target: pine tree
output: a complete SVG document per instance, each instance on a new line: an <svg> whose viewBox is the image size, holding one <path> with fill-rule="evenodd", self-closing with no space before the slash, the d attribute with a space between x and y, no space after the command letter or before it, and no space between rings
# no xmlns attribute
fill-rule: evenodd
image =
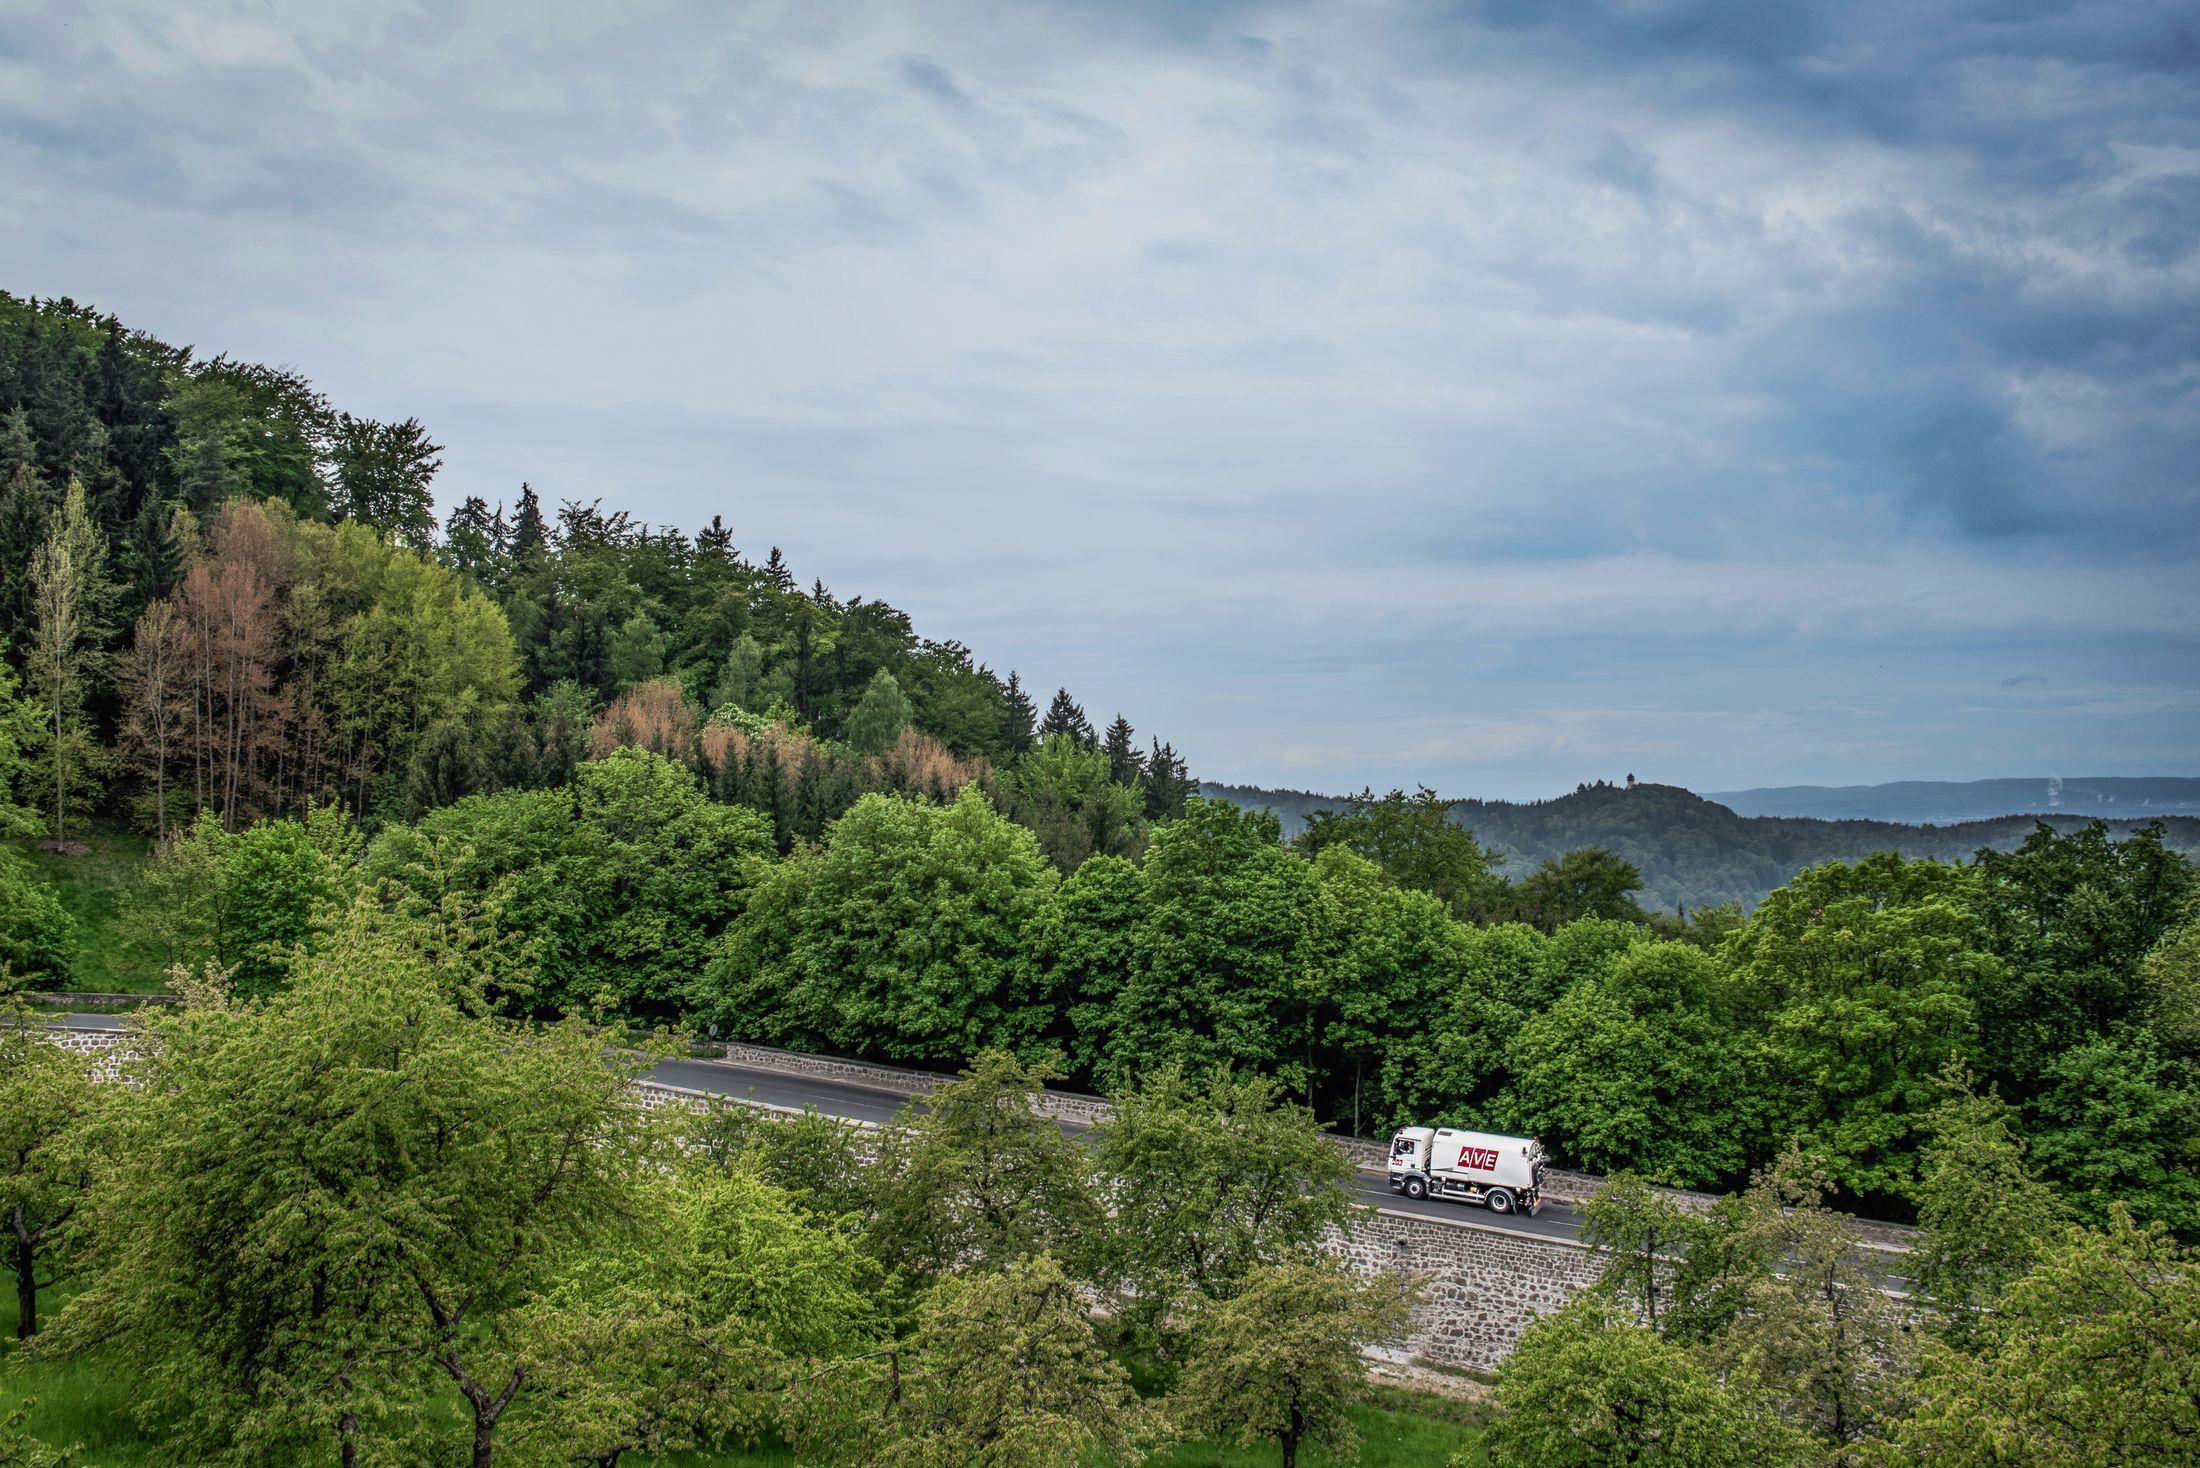
<svg viewBox="0 0 2200 1468"><path fill-rule="evenodd" d="M1037 714L1036 706L1021 685L1018 675L1013 672L1005 688L999 733L1001 747L1012 757L1027 752L1033 745Z"/></svg>
<svg viewBox="0 0 2200 1468"><path fill-rule="evenodd" d="M1106 731L1103 746L1109 762L1110 779L1118 785L1131 786L1138 782L1144 770L1144 758L1135 745L1135 731L1126 718L1119 712Z"/></svg>
<svg viewBox="0 0 2200 1468"><path fill-rule="evenodd" d="M1094 733L1082 708L1071 697L1065 688L1059 688L1038 731L1044 737L1068 736L1081 746L1090 747L1095 743Z"/></svg>
<svg viewBox="0 0 2200 1468"><path fill-rule="evenodd" d="M731 562L737 559L730 528L726 526L720 516L714 515L708 525L695 536L695 548L701 559Z"/></svg>
<svg viewBox="0 0 2200 1468"><path fill-rule="evenodd" d="M89 778L104 761L93 735L86 707L88 693L106 658L103 648L116 591L106 576L104 539L90 517L83 485L72 480L61 509L51 517L47 535L30 562L32 630L28 668L31 691L41 711L44 768L55 843L65 841L68 817L86 806L92 793Z"/></svg>
<svg viewBox="0 0 2200 1468"><path fill-rule="evenodd" d="M179 489L185 504L199 513L209 514L231 495L233 477L223 432L217 426L189 442L178 453L177 474Z"/></svg>
<svg viewBox="0 0 2200 1468"><path fill-rule="evenodd" d="M187 548L179 536L176 515L179 507L166 499L156 498L147 500L132 522L123 557L130 577L132 606L143 607L169 594L183 575Z"/></svg>
<svg viewBox="0 0 2200 1468"><path fill-rule="evenodd" d="M38 467L36 447L27 413L19 407L0 419L0 567L26 567L45 534L50 505ZM0 577L0 628L23 628L30 620L30 590L27 578L18 574Z"/></svg>

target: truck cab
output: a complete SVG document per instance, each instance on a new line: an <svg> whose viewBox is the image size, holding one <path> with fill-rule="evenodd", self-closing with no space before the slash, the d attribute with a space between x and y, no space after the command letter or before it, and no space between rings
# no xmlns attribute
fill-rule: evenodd
<svg viewBox="0 0 2200 1468"><path fill-rule="evenodd" d="M1432 1197L1479 1204L1500 1215L1523 1211L1533 1216L1541 1209L1545 1154L1539 1140L1447 1128L1406 1127L1394 1134L1387 1167L1391 1190L1415 1200Z"/></svg>

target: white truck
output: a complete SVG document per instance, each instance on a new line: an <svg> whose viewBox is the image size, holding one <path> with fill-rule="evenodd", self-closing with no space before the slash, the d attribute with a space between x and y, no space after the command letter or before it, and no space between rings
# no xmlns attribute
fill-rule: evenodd
<svg viewBox="0 0 2200 1468"><path fill-rule="evenodd" d="M1389 1187L1411 1199L1434 1197L1478 1203L1501 1215L1524 1209L1531 1217L1540 1209L1546 1155L1538 1140L1446 1128L1406 1127L1394 1134L1388 1165Z"/></svg>

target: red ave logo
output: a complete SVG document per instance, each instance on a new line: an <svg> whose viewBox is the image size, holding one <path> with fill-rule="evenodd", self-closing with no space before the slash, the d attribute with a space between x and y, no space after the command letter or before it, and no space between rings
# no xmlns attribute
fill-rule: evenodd
<svg viewBox="0 0 2200 1468"><path fill-rule="evenodd" d="M1499 1155L1498 1150L1472 1147L1464 1147L1461 1151L1458 1167L1462 1170L1479 1170L1492 1171L1496 1169Z"/></svg>

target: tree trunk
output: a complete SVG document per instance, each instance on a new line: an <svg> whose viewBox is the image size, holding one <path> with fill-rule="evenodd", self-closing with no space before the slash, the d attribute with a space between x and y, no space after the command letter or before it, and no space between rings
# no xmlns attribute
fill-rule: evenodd
<svg viewBox="0 0 2200 1468"><path fill-rule="evenodd" d="M1296 1431L1288 1431L1280 1438L1281 1452L1281 1468L1296 1468L1297 1463L1299 1439Z"/></svg>
<svg viewBox="0 0 2200 1468"><path fill-rule="evenodd" d="M32 1338L38 1331L36 1278L34 1269L35 1255L30 1241L19 1236L14 1242L14 1269L16 1274L19 1317L18 1326L18 1339L27 1341Z"/></svg>

